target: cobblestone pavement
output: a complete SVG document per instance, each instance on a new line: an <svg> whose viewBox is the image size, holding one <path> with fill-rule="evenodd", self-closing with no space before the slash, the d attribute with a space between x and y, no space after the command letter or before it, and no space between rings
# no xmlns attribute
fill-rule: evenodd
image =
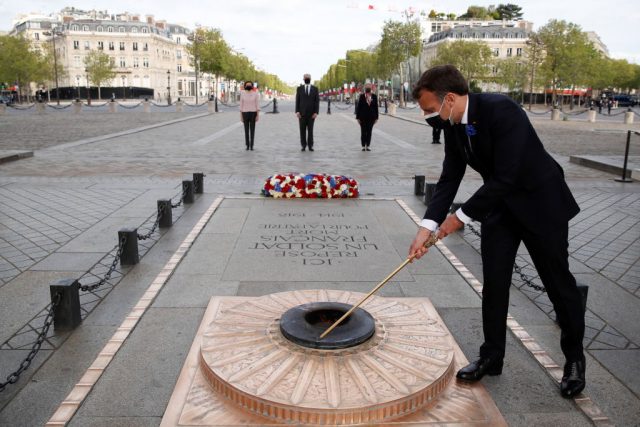
<svg viewBox="0 0 640 427"><path fill-rule="evenodd" d="M0 320L0 349L28 349L47 303L47 298L29 298L28 281L44 265L91 230L110 220L116 230L125 218L141 225L154 212L156 199L173 196L182 178L194 172L204 171L206 192L229 195L258 194L265 178L279 172L320 172L352 175L359 180L363 197L399 197L411 202L419 216L422 204L413 195L413 174L424 174L431 183L439 177L443 155L442 145L430 145L430 131L425 125L383 115L374 130L371 152L362 152L352 107L332 105L333 114L326 115L326 104L321 104L321 113L315 125L316 152L300 152L297 122L290 103L280 103L281 114L261 114L256 130L255 151L246 151L238 111L221 105L221 113L195 117L207 110L184 112L133 112L112 114L98 111L76 115L67 110L39 115L24 110L0 116L0 149L34 149L34 157L0 165L0 296L26 298L14 320ZM554 122L543 116L532 116L532 122L547 148L561 164L583 211L570 223L570 260L579 282L590 286L586 348L595 359L639 401L640 331L637 322L640 315L640 191L639 185L614 183L612 175L569 163L570 154L616 155L624 152L626 128L640 130L640 125L624 125L614 117L595 123L576 120ZM64 270L85 272L97 266L96 275L106 270L114 241L82 243L95 245L85 262L66 260ZM461 246L457 254L480 279L479 238L468 227L462 235L470 251ZM544 315L554 317L547 295L529 288L514 274L514 291L534 302ZM480 185L480 177L469 170L459 197L462 201ZM525 250L518 255L518 263L534 283L540 284ZM400 116L421 122L418 111L399 111ZM105 295L86 300L85 315ZM51 339L47 348L56 349L56 339ZM180 118L190 119L166 125L162 124Z"/></svg>

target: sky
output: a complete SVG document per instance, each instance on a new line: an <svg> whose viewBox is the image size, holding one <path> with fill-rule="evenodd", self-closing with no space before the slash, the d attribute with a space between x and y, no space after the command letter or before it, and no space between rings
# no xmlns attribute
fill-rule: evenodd
<svg viewBox="0 0 640 427"><path fill-rule="evenodd" d="M219 28L230 45L253 61L258 68L277 75L289 84L299 84L304 73L310 73L313 79L319 79L338 58L344 58L346 51L352 49L363 49L378 42L385 20L403 20L402 11L408 9L463 14L469 5L488 6L492 4L497 5L500 1L448 0L423 1L283 0L227 0L223 1L187 0L108 0L65 0L0 0L0 31L11 30L13 19L19 14L33 12L48 14L69 6L85 10L107 10L113 14L125 12L154 16L156 20L163 20L193 28L197 25ZM534 23L534 31L544 25L551 19L562 19L580 25L584 31L595 31L607 47L612 57L640 64L640 45L637 41L637 29L640 22L640 3L636 0L609 0L605 2L598 0L504 0L503 3L515 3L522 7L523 18Z"/></svg>

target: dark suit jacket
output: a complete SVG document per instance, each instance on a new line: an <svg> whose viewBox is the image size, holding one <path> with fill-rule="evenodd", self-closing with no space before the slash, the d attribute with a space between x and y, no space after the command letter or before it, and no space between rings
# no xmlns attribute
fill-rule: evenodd
<svg viewBox="0 0 640 427"><path fill-rule="evenodd" d="M557 227L566 227L568 221L580 211L564 179L563 170L545 149L522 108L506 96L490 94L469 94L468 125L445 126L445 156L442 172L432 199L425 214L425 218L441 223L446 216L464 175L467 164L481 174L484 184L462 205L462 211L474 220L482 221L497 208L506 208L529 230L541 233Z"/></svg>
<svg viewBox="0 0 640 427"><path fill-rule="evenodd" d="M297 88L296 95L295 112L301 114L302 116L309 117L314 114L319 114L319 94L318 90L315 86L311 85L309 89L309 95L307 95L305 89L305 85L301 85Z"/></svg>
<svg viewBox="0 0 640 427"><path fill-rule="evenodd" d="M378 103L377 95L373 94L371 96L371 105L367 104L365 94L361 94L359 97L358 102L356 106L356 119L360 120L369 121L374 121L379 118Z"/></svg>

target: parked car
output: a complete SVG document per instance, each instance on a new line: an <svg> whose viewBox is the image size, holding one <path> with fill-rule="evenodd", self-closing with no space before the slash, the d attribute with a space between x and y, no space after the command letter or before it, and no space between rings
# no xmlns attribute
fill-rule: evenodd
<svg viewBox="0 0 640 427"><path fill-rule="evenodd" d="M636 105L637 101L632 96L628 95L614 95L613 97L614 101L618 101L617 102L618 107L632 107Z"/></svg>

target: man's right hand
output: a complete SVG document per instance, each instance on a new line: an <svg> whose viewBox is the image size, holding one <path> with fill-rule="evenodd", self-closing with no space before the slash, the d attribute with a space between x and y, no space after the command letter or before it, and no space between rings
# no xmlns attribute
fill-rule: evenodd
<svg viewBox="0 0 640 427"><path fill-rule="evenodd" d="M299 120L301 118L301 114L298 112L296 112L296 115Z"/></svg>
<svg viewBox="0 0 640 427"><path fill-rule="evenodd" d="M415 255L415 259L419 259L428 252L428 248L424 246L431 236L432 232L426 228L422 227L419 227L418 231L410 247L409 252L409 257Z"/></svg>

